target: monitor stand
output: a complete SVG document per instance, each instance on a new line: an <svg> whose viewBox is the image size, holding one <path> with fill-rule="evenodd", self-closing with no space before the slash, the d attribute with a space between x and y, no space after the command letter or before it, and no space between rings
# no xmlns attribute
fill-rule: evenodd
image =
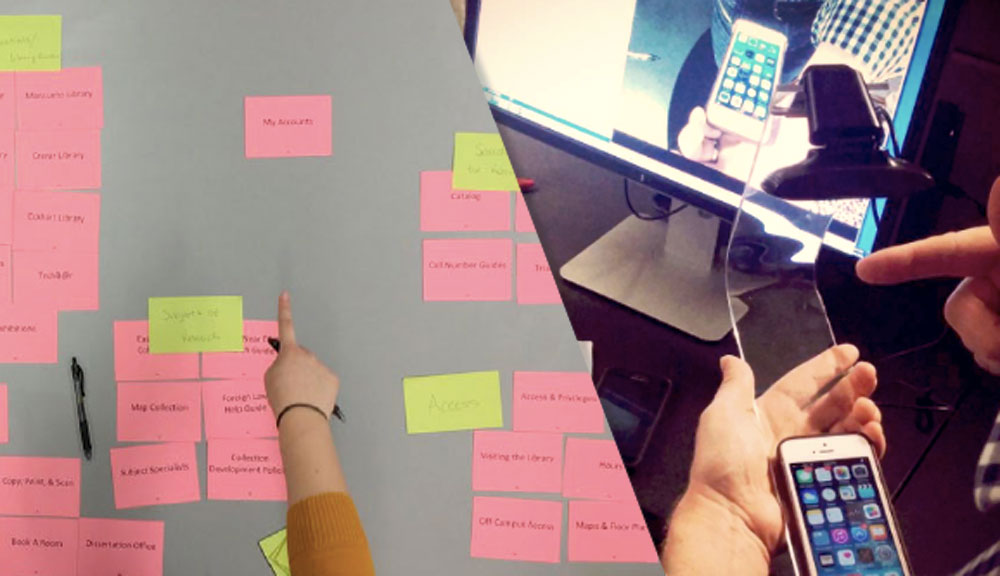
<svg viewBox="0 0 1000 576"><path fill-rule="evenodd" d="M728 234L720 234L721 219L689 206L662 220L642 220L634 216L628 217L560 268L560 276L568 282L587 289L704 341L714 342L723 339L732 328L725 281L725 251ZM747 311L739 301L733 303L742 308L734 311L739 320Z"/></svg>

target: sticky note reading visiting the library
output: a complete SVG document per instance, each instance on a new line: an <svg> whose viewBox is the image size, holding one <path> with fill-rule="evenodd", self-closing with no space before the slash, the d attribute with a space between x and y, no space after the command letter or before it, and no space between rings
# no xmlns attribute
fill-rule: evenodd
<svg viewBox="0 0 1000 576"><path fill-rule="evenodd" d="M61 50L62 18L58 15L22 15L18 16L0 16L0 71L55 71L61 69Z"/></svg>
<svg viewBox="0 0 1000 576"><path fill-rule="evenodd" d="M243 352L243 317L242 296L218 296L209 297L150 298L148 306L149 322L149 345L151 354L193 353L200 352Z"/></svg>
<svg viewBox="0 0 1000 576"><path fill-rule="evenodd" d="M407 432L411 434L503 427L503 421L499 372L492 371L404 378L404 392Z"/></svg>
<svg viewBox="0 0 1000 576"><path fill-rule="evenodd" d="M497 133L455 133L452 184L453 189L475 191L498 190L513 191L518 189L518 184L502 140Z"/></svg>

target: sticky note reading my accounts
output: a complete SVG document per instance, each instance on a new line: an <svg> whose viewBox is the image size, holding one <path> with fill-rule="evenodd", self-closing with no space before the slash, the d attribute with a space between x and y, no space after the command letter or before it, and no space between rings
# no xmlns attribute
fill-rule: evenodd
<svg viewBox="0 0 1000 576"><path fill-rule="evenodd" d="M497 430L477 430L474 434L473 451L472 487L474 491L549 492L560 493L562 482L562 466L563 438L562 434L526 433Z"/></svg>
<svg viewBox="0 0 1000 576"><path fill-rule="evenodd" d="M576 438L568 438L566 446L563 491L564 497L601 500L624 501L634 500L635 496L626 470L622 462L616 443L612 440Z"/></svg>
<svg viewBox="0 0 1000 576"><path fill-rule="evenodd" d="M463 191L452 188L452 173L448 171L425 171L420 174L420 207L421 231L428 232L468 231L508 231L510 227L510 191Z"/></svg>
<svg viewBox="0 0 1000 576"><path fill-rule="evenodd" d="M167 443L110 449L110 454L115 504L117 509L200 501L200 487L194 443Z"/></svg>
<svg viewBox="0 0 1000 576"><path fill-rule="evenodd" d="M58 340L57 325L58 313L53 307L45 307L0 305L0 363L29 363L36 364L57 362L58 353Z"/></svg>
<svg viewBox="0 0 1000 576"><path fill-rule="evenodd" d="M243 324L243 352L227 352L205 353L202 357L202 378L261 378L276 358L277 354L267 341L268 337L278 337L277 321L245 320Z"/></svg>
<svg viewBox="0 0 1000 576"><path fill-rule="evenodd" d="M550 267L543 252L541 244L526 244L518 243L517 248L517 273L516 277L517 291L517 300L519 304L561 304L561 298Z"/></svg>
<svg viewBox="0 0 1000 576"><path fill-rule="evenodd" d="M534 233L536 230L526 204L523 193L519 191L515 193L515 231L519 233Z"/></svg>
<svg viewBox="0 0 1000 576"><path fill-rule="evenodd" d="M31 191L19 191L14 195L13 210L13 236L15 249L21 251L56 250L78 252L99 252L101 195L94 193Z"/></svg>
<svg viewBox="0 0 1000 576"><path fill-rule="evenodd" d="M452 187L458 190L499 190L512 191L520 189L500 135L495 133L455 133Z"/></svg>
<svg viewBox="0 0 1000 576"><path fill-rule="evenodd" d="M574 433L602 433L604 429L604 414L590 375L585 372L523 372L515 371L513 377L513 430L524 431Z"/></svg>
<svg viewBox="0 0 1000 576"><path fill-rule="evenodd" d="M114 323L114 350L115 378L119 381L176 380L198 379L199 375L199 358L197 354L168 354L154 355L149 352L148 321L120 321Z"/></svg>
<svg viewBox="0 0 1000 576"><path fill-rule="evenodd" d="M239 352L243 350L243 317L242 296L216 296L205 297L149 298L148 307L150 351L154 354L168 354L200 352Z"/></svg>
<svg viewBox="0 0 1000 576"><path fill-rule="evenodd" d="M569 501L568 558L570 562L606 562L659 563L658 556L643 516L637 502L633 500L623 502Z"/></svg>
<svg viewBox="0 0 1000 576"><path fill-rule="evenodd" d="M403 382L407 432L411 434L438 432L485 428L499 428L503 426L503 421L499 371L492 371L404 378Z"/></svg>
<svg viewBox="0 0 1000 576"><path fill-rule="evenodd" d="M78 517L80 512L80 460L62 458L0 457L0 515L27 516L49 516Z"/></svg>
<svg viewBox="0 0 1000 576"><path fill-rule="evenodd" d="M46 130L101 129L104 123L102 70L98 67L84 68L65 68L59 71L45 72L18 73L16 80L18 129L23 130Z"/></svg>
<svg viewBox="0 0 1000 576"><path fill-rule="evenodd" d="M160 521L139 521L110 519L80 518L79 526L78 574L103 574L123 576L163 576L163 564L164 523Z"/></svg>
<svg viewBox="0 0 1000 576"><path fill-rule="evenodd" d="M290 564L288 556L287 537L287 530L283 528L259 541L259 546L275 576L290 576Z"/></svg>
<svg viewBox="0 0 1000 576"><path fill-rule="evenodd" d="M13 303L18 306L52 307L58 310L97 310L99 306L99 256L98 252L80 253L60 251L20 251L15 249L13 253Z"/></svg>
<svg viewBox="0 0 1000 576"><path fill-rule="evenodd" d="M77 521L73 519L39 518L0 518L0 559L2 559L1 573L7 575L64 575L85 574L77 571L77 546L78 542Z"/></svg>
<svg viewBox="0 0 1000 576"><path fill-rule="evenodd" d="M102 180L101 161L101 134L99 130L68 130L64 131L17 131L16 139L17 187L23 190L95 190L100 188Z"/></svg>
<svg viewBox="0 0 1000 576"><path fill-rule="evenodd" d="M5 444L9 442L9 411L8 392L6 384L0 384L0 444Z"/></svg>
<svg viewBox="0 0 1000 576"><path fill-rule="evenodd" d="M245 154L247 158L332 156L332 97L327 95L245 97Z"/></svg>
<svg viewBox="0 0 1000 576"><path fill-rule="evenodd" d="M425 301L507 301L511 299L512 251L512 241L508 239L428 239L423 241L423 295Z"/></svg>
<svg viewBox="0 0 1000 576"><path fill-rule="evenodd" d="M287 497L286 485L279 444L277 440L235 440L215 439L208 442L208 499L213 500L235 500L284 501Z"/></svg>
<svg viewBox="0 0 1000 576"><path fill-rule="evenodd" d="M275 420L267 399L264 383L262 377L252 380L220 381L210 381L202 383L206 438L210 440L218 438L264 438L277 437L278 433Z"/></svg>
<svg viewBox="0 0 1000 576"><path fill-rule="evenodd" d="M117 408L117 434L119 442L199 442L201 438L201 384L197 382L157 383L118 383Z"/></svg>
<svg viewBox="0 0 1000 576"><path fill-rule="evenodd" d="M0 71L55 70L61 69L62 27L62 17L58 15L14 15L10 16L0 16Z"/></svg>
<svg viewBox="0 0 1000 576"><path fill-rule="evenodd" d="M473 519L471 535L471 557L554 563L560 562L562 518L563 502L489 497L473 497Z"/></svg>

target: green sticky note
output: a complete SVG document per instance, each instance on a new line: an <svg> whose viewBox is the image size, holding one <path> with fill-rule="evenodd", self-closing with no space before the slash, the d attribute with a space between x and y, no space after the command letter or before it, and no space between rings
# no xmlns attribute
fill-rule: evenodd
<svg viewBox="0 0 1000 576"><path fill-rule="evenodd" d="M290 570L287 546L287 532L284 528L279 531L272 534L259 541L259 546L272 570L276 576L290 576Z"/></svg>
<svg viewBox="0 0 1000 576"><path fill-rule="evenodd" d="M61 51L62 19L61 15L10 15L0 17L0 71L50 71L61 70Z"/></svg>
<svg viewBox="0 0 1000 576"><path fill-rule="evenodd" d="M403 378L407 433L414 434L485 428L503 427L503 421L499 372L491 371Z"/></svg>
<svg viewBox="0 0 1000 576"><path fill-rule="evenodd" d="M493 133L455 133L452 186L456 190L489 190L518 191L517 181L500 135Z"/></svg>
<svg viewBox="0 0 1000 576"><path fill-rule="evenodd" d="M192 297L150 298L148 303L149 325L149 345L151 354L159 354L210 352L240 352L244 351L243 338L243 319L242 296L216 296L212 297Z"/></svg>

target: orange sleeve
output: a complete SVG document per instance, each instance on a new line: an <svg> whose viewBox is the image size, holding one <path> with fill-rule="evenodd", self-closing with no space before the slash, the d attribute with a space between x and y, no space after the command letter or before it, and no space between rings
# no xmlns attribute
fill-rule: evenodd
<svg viewBox="0 0 1000 576"><path fill-rule="evenodd" d="M289 509L287 519L287 532L290 569L293 576L374 576L375 572L366 536L354 503L349 494L342 492L333 492L313 496L295 504Z"/></svg>

